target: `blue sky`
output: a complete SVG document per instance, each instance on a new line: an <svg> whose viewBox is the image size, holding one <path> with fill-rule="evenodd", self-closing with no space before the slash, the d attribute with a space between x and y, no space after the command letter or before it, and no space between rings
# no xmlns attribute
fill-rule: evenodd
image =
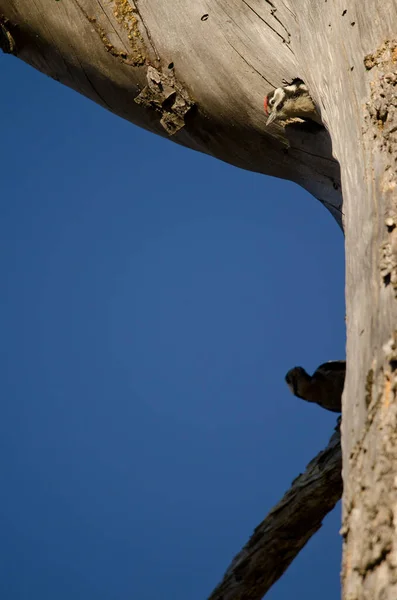
<svg viewBox="0 0 397 600"><path fill-rule="evenodd" d="M1 54L2 88L8 92L1 95L2 165L0 237L1 296L0 331L2 417L0 423L2 490L0 498L0 596L7 600L109 600L140 599L204 600L221 578L232 557L313 456L327 443L337 416L293 398L283 381L287 369L299 364L312 371L323 361L345 357L343 235L327 211L305 191L291 183L247 172L183 148L127 123L13 58ZM334 600L339 594L340 547L340 505L266 597L272 600L301 597L312 600Z"/></svg>

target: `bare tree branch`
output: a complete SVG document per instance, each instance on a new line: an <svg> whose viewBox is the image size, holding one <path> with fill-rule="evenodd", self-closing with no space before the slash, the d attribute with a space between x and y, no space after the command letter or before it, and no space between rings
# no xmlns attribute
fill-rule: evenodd
<svg viewBox="0 0 397 600"><path fill-rule="evenodd" d="M308 76L298 63L291 46L291 32L296 30L296 15L282 2L247 1L219 0L212 2L205 0L75 0L57 2L50 0L0 0L0 22L6 30L0 32L0 47L60 82L70 87L123 118L187 147L203 152L242 168L292 180L311 192L332 214L338 223L342 224L342 201L339 163L333 155L330 135L325 129L314 131L298 125L283 127L276 123L267 128L263 103L265 95L286 80ZM131 144L136 142L132 131Z"/></svg>
<svg viewBox="0 0 397 600"><path fill-rule="evenodd" d="M297 477L282 499L256 528L249 541L231 563L222 581L211 594L208 600L260 600L270 588L283 574L293 560L311 537L321 526L323 518L332 510L342 494L342 478L341 474L342 464L340 440L340 418L338 424L326 448L317 455L308 465L305 472Z"/></svg>

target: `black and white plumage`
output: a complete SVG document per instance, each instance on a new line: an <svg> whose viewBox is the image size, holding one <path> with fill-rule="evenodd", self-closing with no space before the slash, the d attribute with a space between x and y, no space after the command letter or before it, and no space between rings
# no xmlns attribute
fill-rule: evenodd
<svg viewBox="0 0 397 600"><path fill-rule="evenodd" d="M285 120L295 118L308 119L322 125L320 116L304 82L300 79L296 78L289 84L275 89L266 96L264 102L264 109L268 118L266 122L266 127L276 120Z"/></svg>
<svg viewBox="0 0 397 600"><path fill-rule="evenodd" d="M311 377L302 367L295 367L288 372L285 379L292 393L296 396L309 402L318 403L321 407L334 412L341 412L341 399L344 386L346 366L346 361L329 361L319 366Z"/></svg>

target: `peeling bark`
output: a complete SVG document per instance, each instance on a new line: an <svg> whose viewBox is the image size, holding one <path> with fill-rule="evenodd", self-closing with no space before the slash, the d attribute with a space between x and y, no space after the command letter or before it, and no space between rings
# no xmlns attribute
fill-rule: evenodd
<svg viewBox="0 0 397 600"><path fill-rule="evenodd" d="M194 107L194 103L188 96L186 92L183 88L179 87L173 75L172 69L170 69L170 75L164 75L153 67L149 67L147 71L147 85L135 99L136 103L147 108L153 108L159 112L161 116L160 123L169 135L173 135L185 126L185 115Z"/></svg>
<svg viewBox="0 0 397 600"><path fill-rule="evenodd" d="M342 463L339 424L326 447L308 465L305 472L295 479L282 499L256 528L250 539L238 555L234 558L221 583L210 595L209 600L260 600L270 588L282 575L296 556L311 537L320 527L325 516L332 510L342 494L342 484L341 469Z"/></svg>

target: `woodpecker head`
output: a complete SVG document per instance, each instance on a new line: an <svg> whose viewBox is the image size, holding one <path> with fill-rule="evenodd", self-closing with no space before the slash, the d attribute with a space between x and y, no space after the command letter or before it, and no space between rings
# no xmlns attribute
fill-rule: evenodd
<svg viewBox="0 0 397 600"><path fill-rule="evenodd" d="M301 79L296 78L290 84L277 88L268 94L264 100L264 108L265 112L268 117L266 126L270 125L273 121L277 119L281 120L295 117L316 119L313 116L316 112L314 104L309 95L307 87Z"/></svg>
<svg viewBox="0 0 397 600"><path fill-rule="evenodd" d="M265 97L264 102L264 108L265 112L268 117L266 122L266 126L270 125L273 121L277 119L278 113L279 108L281 108L286 97L286 93L282 87L281 87L274 90Z"/></svg>
<svg viewBox="0 0 397 600"><path fill-rule="evenodd" d="M285 377L285 380L290 390L294 395L302 398L303 388L310 382L311 378L303 367L294 367L293 369L289 370Z"/></svg>

